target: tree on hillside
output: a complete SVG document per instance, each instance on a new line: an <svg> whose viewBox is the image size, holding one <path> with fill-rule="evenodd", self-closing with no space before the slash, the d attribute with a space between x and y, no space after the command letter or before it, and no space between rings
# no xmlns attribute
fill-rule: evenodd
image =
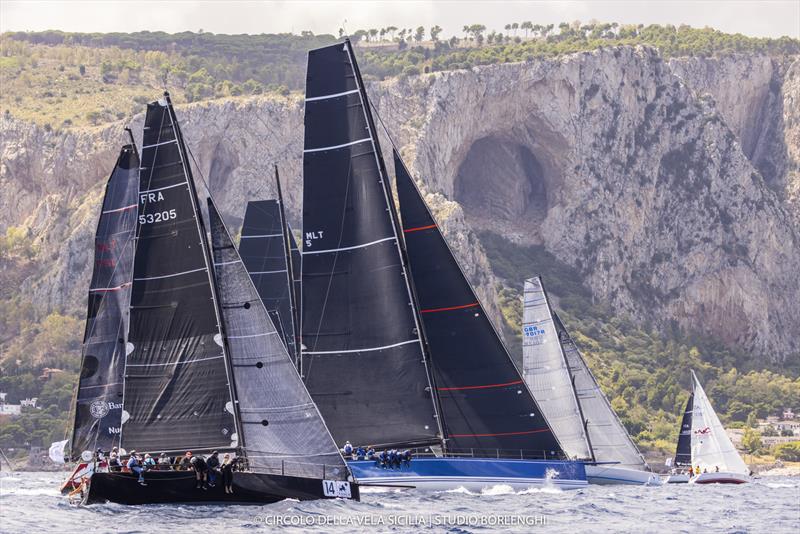
<svg viewBox="0 0 800 534"><path fill-rule="evenodd" d="M745 431L742 438L742 446L745 450L751 454L757 453L762 447L762 442L760 433L748 427Z"/></svg>
<svg viewBox="0 0 800 534"><path fill-rule="evenodd" d="M425 29L423 26L418 26L414 34L414 40L418 42L420 42L424 39Z"/></svg>
<svg viewBox="0 0 800 534"><path fill-rule="evenodd" d="M438 42L438 37L442 31L441 27L437 25L431 27L429 31L431 38L432 42Z"/></svg>
<svg viewBox="0 0 800 534"><path fill-rule="evenodd" d="M513 29L515 37L517 35L517 31L519 27L519 23L515 22L511 24L511 28Z"/></svg>
<svg viewBox="0 0 800 534"><path fill-rule="evenodd" d="M381 28L379 33L379 37L382 42L387 32L385 28Z"/></svg>
<svg viewBox="0 0 800 534"><path fill-rule="evenodd" d="M375 41L375 37L378 35L378 30L373 28L369 30L369 36L373 39L371 40Z"/></svg>
<svg viewBox="0 0 800 534"><path fill-rule="evenodd" d="M520 28L524 30L526 39L527 39L529 35L529 31L533 29L533 25L531 21L525 21L521 23Z"/></svg>
<svg viewBox="0 0 800 534"><path fill-rule="evenodd" d="M486 29L486 26L481 24L473 24L468 27L468 32L474 40L480 41L479 44L483 41L483 33Z"/></svg>
<svg viewBox="0 0 800 534"><path fill-rule="evenodd" d="M386 30L390 35L390 40L394 40L395 33L398 29L397 27L393 26L388 26L386 29Z"/></svg>

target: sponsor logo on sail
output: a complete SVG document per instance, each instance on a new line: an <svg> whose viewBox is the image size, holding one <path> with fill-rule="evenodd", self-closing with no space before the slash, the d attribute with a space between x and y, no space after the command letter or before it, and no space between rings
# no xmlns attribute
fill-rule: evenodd
<svg viewBox="0 0 800 534"><path fill-rule="evenodd" d="M109 407L107 402L101 401L93 401L90 406L90 412L93 417L99 419L105 417L109 411Z"/></svg>

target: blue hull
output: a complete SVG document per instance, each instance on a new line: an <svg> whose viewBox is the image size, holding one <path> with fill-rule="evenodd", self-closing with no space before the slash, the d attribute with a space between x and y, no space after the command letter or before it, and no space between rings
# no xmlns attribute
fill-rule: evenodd
<svg viewBox="0 0 800 534"><path fill-rule="evenodd" d="M356 481L363 485L393 485L433 491L449 490L463 487L471 491L478 491L495 485L507 485L517 490L532 488L550 487L564 489L575 489L588 486L584 463L569 461L493 459L473 458L447 458L414 458L408 466L392 469L378 467L374 461L358 460L347 462Z"/></svg>

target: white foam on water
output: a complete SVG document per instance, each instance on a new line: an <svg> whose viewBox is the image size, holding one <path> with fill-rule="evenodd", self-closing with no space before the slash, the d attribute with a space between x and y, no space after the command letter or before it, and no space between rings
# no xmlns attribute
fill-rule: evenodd
<svg viewBox="0 0 800 534"><path fill-rule="evenodd" d="M469 495L475 495L477 494L469 490L462 486L459 487L454 489L446 490L442 491L442 493L464 494Z"/></svg>
<svg viewBox="0 0 800 534"><path fill-rule="evenodd" d="M541 493L550 494L560 494L564 492L561 488L556 487L552 485L547 485L540 487L532 487L521 491L516 494L519 495L524 495Z"/></svg>
<svg viewBox="0 0 800 534"><path fill-rule="evenodd" d="M481 489L481 495L505 495L514 494L515 492L512 486L501 484L496 485Z"/></svg>

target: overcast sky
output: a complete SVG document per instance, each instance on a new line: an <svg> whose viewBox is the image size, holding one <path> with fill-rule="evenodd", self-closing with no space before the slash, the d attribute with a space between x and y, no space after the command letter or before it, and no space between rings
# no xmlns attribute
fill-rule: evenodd
<svg viewBox="0 0 800 534"><path fill-rule="evenodd" d="M459 33L464 24L482 23L491 29L501 30L506 23L529 20L541 24L591 20L625 23L688 24L695 27L711 26L722 31L757 36L779 37L785 35L800 38L800 0L703 0L641 1L637 0L587 1L538 1L432 0L380 1L292 0L276 1L240 0L0 0L0 31L40 30L51 29L88 32L130 32L144 30L173 32L202 30L217 33L273 33L310 31L335 34L342 25L349 31L389 26L408 27L441 25L446 36Z"/></svg>

